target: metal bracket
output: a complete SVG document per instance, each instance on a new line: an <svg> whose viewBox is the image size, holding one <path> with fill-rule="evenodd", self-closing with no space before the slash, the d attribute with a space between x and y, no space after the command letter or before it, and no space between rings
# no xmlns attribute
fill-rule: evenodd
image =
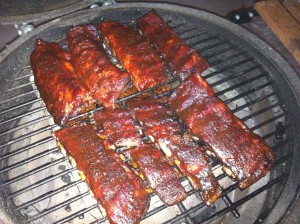
<svg viewBox="0 0 300 224"><path fill-rule="evenodd" d="M33 24L29 23L22 23L21 25L17 24L14 24L15 29L16 28L19 35L20 36L25 34L30 31L31 31L36 27Z"/></svg>

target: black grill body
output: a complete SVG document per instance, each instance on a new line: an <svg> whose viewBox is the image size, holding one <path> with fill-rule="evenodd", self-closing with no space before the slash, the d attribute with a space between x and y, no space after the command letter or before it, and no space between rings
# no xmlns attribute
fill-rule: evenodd
<svg viewBox="0 0 300 224"><path fill-rule="evenodd" d="M297 194L300 180L298 169L300 163L299 138L300 131L299 78L286 62L266 44L245 30L223 19L201 11L167 4L126 3L118 5L80 11L55 20L39 27L18 39L2 53L0 60L1 82L0 87L2 95L0 102L0 170L1 180L0 184L1 200L4 208L2 212L8 220L18 223L65 223L73 220L73 223L107 223L105 216L91 195L85 183L79 178L77 169L68 162L68 157L59 150L51 133L58 128L48 114L35 86L29 60L36 38L42 38L47 41L59 42L66 48L65 34L72 26L91 23L95 25L104 19L114 20L134 26L136 19L151 9L155 9L185 41L198 51L212 66L201 75L213 87L217 96L227 104L236 116L242 119L250 129L261 136L276 152L278 157L271 172L259 182L243 191L222 172L218 164L214 162L214 172L225 191L224 197L210 207L205 206L198 194L185 179L182 183L189 195L188 199L182 203L171 207L164 206L156 196L152 197L149 211L143 221L145 223L204 223L208 222L239 223L275 223L282 220ZM162 95L151 92L156 98Z"/></svg>

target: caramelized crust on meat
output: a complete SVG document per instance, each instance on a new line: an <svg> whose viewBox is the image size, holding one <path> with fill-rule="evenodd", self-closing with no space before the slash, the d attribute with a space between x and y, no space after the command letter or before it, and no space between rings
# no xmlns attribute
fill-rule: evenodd
<svg viewBox="0 0 300 224"><path fill-rule="evenodd" d="M35 83L39 91L41 97L46 105L46 108L53 117L55 122L60 125L65 125L69 119L77 115L84 110L91 109L93 106L93 100L86 89L82 85L79 80L70 61L70 54L63 50L59 44L47 42L41 39L37 39L35 49L31 55L31 67L33 71L35 79Z"/></svg>
<svg viewBox="0 0 300 224"><path fill-rule="evenodd" d="M181 84L181 85L171 96L169 101L171 106L179 115L186 124L191 133L207 143L211 148L213 154L224 164L225 171L229 169L233 172L228 174L239 182L239 188L244 189L260 179L270 170L275 159L275 154L259 136L250 131L242 121L233 115L229 108L221 101L216 97L200 93L212 91L209 86L205 91L200 83L191 81L192 80L201 79L199 75L194 75ZM182 92L188 92L187 96L182 96ZM198 87L199 94L195 93ZM185 103L187 102L193 102L193 104Z"/></svg>
<svg viewBox="0 0 300 224"><path fill-rule="evenodd" d="M107 212L107 217L111 223L122 224L135 223L139 223L146 212L148 208L150 198L142 182L116 154L111 150L105 149L102 143L91 125L75 125L58 130L54 133L59 142L60 142L70 156L74 158L77 164L78 169L84 172L87 181L93 192L95 197Z"/></svg>
<svg viewBox="0 0 300 224"><path fill-rule="evenodd" d="M169 164L163 153L153 144L144 144L132 149L127 152L133 160L135 162L138 164L139 171L146 177L148 183L155 193L165 204L169 205L173 205L182 201L187 197L186 193L175 173L175 172Z"/></svg>
<svg viewBox="0 0 300 224"><path fill-rule="evenodd" d="M134 111L134 115L137 120L143 125L145 132L150 138L159 139L165 138L175 134L183 134L183 129L182 125L178 122L177 117L170 109L166 107L164 102L162 100L153 98L136 98L126 102L127 107Z"/></svg>
<svg viewBox="0 0 300 224"><path fill-rule="evenodd" d="M202 153L202 148L197 144L193 141L189 135L180 136L176 135L172 135L167 139L162 140L158 140L162 148L167 148L172 152L175 162L180 169L188 178L190 182L194 188L199 190L201 197L208 206L212 204L222 195L222 190L220 186L212 172L207 160Z"/></svg>
<svg viewBox="0 0 300 224"><path fill-rule="evenodd" d="M182 80L184 80L192 74L196 73L201 74L204 70L208 68L208 64L194 49L190 48L166 22L153 10L139 18L138 23L138 28L146 37L150 43L154 45L156 50L160 53L163 59L169 66L176 75Z"/></svg>
<svg viewBox="0 0 300 224"><path fill-rule="evenodd" d="M134 29L127 25L123 25L117 22L109 21L104 21L97 26L109 43L109 44L116 56L120 61L126 70L131 73L134 86L139 90L143 91L155 86L161 83L168 81L168 76L166 75L164 66L160 59L159 55L153 49L145 37L141 35Z"/></svg>
<svg viewBox="0 0 300 224"><path fill-rule="evenodd" d="M129 73L123 72L114 65L105 51L102 45L103 43L95 26L91 25L87 25L85 26L77 26L72 28L67 34L67 40L71 55L71 59L74 65L75 69L81 80L86 86L92 95L97 101L98 104L103 104L104 107L114 107L115 102L126 87L130 79Z"/></svg>
<svg viewBox="0 0 300 224"><path fill-rule="evenodd" d="M103 142L107 148L114 149L117 147L124 147L128 148L140 145L142 141L141 136L141 130L133 116L133 112L129 110L125 109L105 109L107 110L99 111L95 112L94 116L95 122L95 126L98 131L102 131L101 134L103 134L105 139Z"/></svg>
<svg viewBox="0 0 300 224"><path fill-rule="evenodd" d="M202 154L202 148L194 142L189 135L184 134L184 129L178 120L178 118L169 107L166 106L165 103L158 99L150 98L146 98L144 99L135 99L127 101L127 106L135 112L135 116L143 125L145 132L165 153L168 157L172 157L182 172L187 176L194 188L199 189L201 197L207 205L211 204L221 196L222 190L214 176L206 158Z"/></svg>
<svg viewBox="0 0 300 224"><path fill-rule="evenodd" d="M202 100L207 97L213 97L214 95L214 91L209 86L205 80L199 75L191 75L190 77L183 82L169 98L169 101L172 108L176 113L181 114L181 112L196 103L201 103Z"/></svg>

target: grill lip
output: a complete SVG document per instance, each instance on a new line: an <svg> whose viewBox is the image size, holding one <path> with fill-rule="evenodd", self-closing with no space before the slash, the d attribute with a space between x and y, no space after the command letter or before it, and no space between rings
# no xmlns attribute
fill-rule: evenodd
<svg viewBox="0 0 300 224"><path fill-rule="evenodd" d="M53 26L58 25L65 20L78 16L82 16L84 12L88 15L88 13L99 12L107 10L111 10L144 8L148 9L152 8L165 10L176 11L177 13L181 13L204 19L214 24L218 25L222 22L222 27L233 33L237 33L251 44L255 46L259 51L264 52L264 56L278 68L287 77L283 76L283 77L292 88L291 88L297 101L298 105L294 105L296 109L300 103L300 85L299 78L295 72L283 58L263 41L247 31L238 26L227 21L226 20L198 10L166 4L134 3L124 3L114 6L106 6L105 8L91 9L78 12L72 14L55 20L35 29L24 36L20 37L3 51L0 56L0 62L4 63L3 67L9 67L9 60L5 60L12 54L17 54L18 47L31 38L43 31ZM295 183L294 178L299 180L300 175L295 164L300 164L300 153L299 150L294 152L295 154L289 176L287 181L295 184L291 185L287 185L284 189L279 200L270 214L265 220L268 224L275 220L279 220L283 217L278 216L284 213L279 213L277 209L285 212L292 202L290 204L286 203L293 200L289 200L295 197L299 183ZM0 85L1 92L6 89L5 85ZM5 74L4 78L9 77L9 72ZM295 148L299 148L299 145L295 145ZM10 82L10 78L8 78L8 83ZM300 132L298 127L297 133ZM270 216L274 217L271 220ZM2 68L1 64L0 68Z"/></svg>
<svg viewBox="0 0 300 224"><path fill-rule="evenodd" d="M84 1L79 1L63 7L62 8L52 9L45 11L41 13L33 13L29 14L25 10L23 15L14 15L0 16L0 23L3 24L15 24L28 23L37 22L41 20L42 17L44 21L45 21L59 17L60 17L78 10L82 10L90 6L95 3L99 3L99 1L95 0L82 0ZM26 4L33 4L32 7L35 7L34 3L27 2L29 3ZM12 9L14 5L11 5ZM102 2L101 0L100 3Z"/></svg>

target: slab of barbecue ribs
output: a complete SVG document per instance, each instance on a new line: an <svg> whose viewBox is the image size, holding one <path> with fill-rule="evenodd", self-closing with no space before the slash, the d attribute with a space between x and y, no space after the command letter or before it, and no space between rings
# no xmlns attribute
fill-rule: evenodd
<svg viewBox="0 0 300 224"><path fill-rule="evenodd" d="M220 100L216 97L211 95L212 89L203 84L204 80L197 74L191 76L176 89L169 99L171 107L178 113L189 129L191 134L199 138L205 142L211 147L210 152L220 160L224 166L224 171L226 172L237 181L241 189L246 188L261 178L270 170L275 159L275 154L259 136L250 131L242 121L233 115L229 108Z"/></svg>
<svg viewBox="0 0 300 224"><path fill-rule="evenodd" d="M175 162L183 173L187 176L194 188L199 189L200 194L205 203L209 205L211 204L221 196L222 190L214 176L206 158L202 154L202 148L192 140L191 136L185 133L183 125L179 121L177 116L164 102L159 99L149 98L145 98L141 99L135 99L127 101L127 105L135 114L136 119L141 123L146 133L152 141L158 144L168 157L174 158Z"/></svg>
<svg viewBox="0 0 300 224"><path fill-rule="evenodd" d="M136 120L134 119L133 112L127 109L118 108L116 109L107 109L100 111L95 112L94 117L95 122L94 125L99 133L100 131L104 143L107 148L111 149L115 149L118 147L122 147L129 148L137 146L142 143L141 133L141 129Z"/></svg>
<svg viewBox="0 0 300 224"><path fill-rule="evenodd" d="M149 185L153 191L161 200L164 204L169 205L173 205L178 203L184 200L187 196L187 195L178 178L174 170L173 170L164 154L153 144L143 144L139 146L126 151L137 165L139 170L147 180Z"/></svg>
<svg viewBox="0 0 300 224"><path fill-rule="evenodd" d="M153 10L138 19L138 29L144 34L151 44L153 44L157 52L159 52L163 59L179 79L184 80L192 74L198 73L201 74L204 70L208 68L208 63L201 57L198 54L194 49L190 48L166 22Z"/></svg>
<svg viewBox="0 0 300 224"><path fill-rule="evenodd" d="M85 26L77 26L72 28L67 34L67 40L71 55L71 59L74 65L76 71L80 79L85 85L90 92L92 96L96 99L98 104L101 104L105 107L114 107L116 101L126 87L130 80L130 76L127 72L123 72L113 64L103 47L103 43L95 26L91 25L87 25Z"/></svg>
<svg viewBox="0 0 300 224"><path fill-rule="evenodd" d="M86 180L94 194L94 196L106 211L108 220L112 223L118 224L139 223L148 209L150 198L148 193L142 181L112 150L105 149L101 141L91 125L77 124L59 130L54 133L58 141L64 148L69 155L75 159L78 169L84 172Z"/></svg>
<svg viewBox="0 0 300 224"><path fill-rule="evenodd" d="M144 36L140 35L138 31L127 25L124 25L117 22L109 21L104 21L99 24L98 28L105 37L116 56L127 71L131 73L134 86L139 90L143 91L155 86L161 83L168 81L168 77L165 72L165 68L159 56L153 49L150 44Z"/></svg>
<svg viewBox="0 0 300 224"><path fill-rule="evenodd" d="M87 90L82 85L70 61L70 54L62 49L60 45L56 43L52 43L41 40L43 39L38 39L34 50L31 55L31 68L32 68L36 85L49 113L53 116L55 123L61 125L65 125L69 119L77 115L85 110L91 109L93 107L94 101Z"/></svg>

